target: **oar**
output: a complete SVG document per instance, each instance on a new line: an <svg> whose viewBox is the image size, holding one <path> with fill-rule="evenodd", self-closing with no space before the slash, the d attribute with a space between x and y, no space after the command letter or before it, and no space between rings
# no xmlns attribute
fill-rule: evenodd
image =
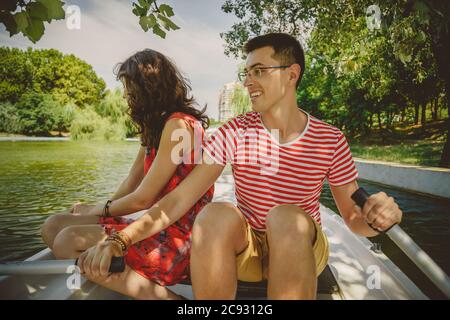
<svg viewBox="0 0 450 320"><path fill-rule="evenodd" d="M60 274L67 273L69 267L77 265L78 259L69 259L65 260L48 260L26 261L21 261L9 262L0 264L0 275L35 275L56 274ZM124 271L125 267L124 257L113 257L111 263L109 270L109 272L114 273L119 273Z"/></svg>
<svg viewBox="0 0 450 320"><path fill-rule="evenodd" d="M450 297L450 279L446 273L432 260L430 256L413 241L414 240L395 223L391 228L384 232L419 268L449 299ZM352 198L361 209L370 195L362 188L360 188L352 194Z"/></svg>

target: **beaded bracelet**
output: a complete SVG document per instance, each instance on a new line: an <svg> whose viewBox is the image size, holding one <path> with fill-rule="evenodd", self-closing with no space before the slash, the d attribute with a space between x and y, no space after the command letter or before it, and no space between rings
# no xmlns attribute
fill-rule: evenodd
<svg viewBox="0 0 450 320"><path fill-rule="evenodd" d="M132 242L130 238L125 233L121 232L113 232L107 239L107 240L116 242L117 243L121 246L123 252L127 251L127 249L131 246Z"/></svg>
<svg viewBox="0 0 450 320"><path fill-rule="evenodd" d="M112 200L107 200L107 201L103 209L103 211L102 216L105 217L111 217L111 215L109 211L109 207L112 202Z"/></svg>
<svg viewBox="0 0 450 320"><path fill-rule="evenodd" d="M107 241L113 242L119 245L122 251L123 252L127 251L126 250L125 244L118 239L114 238L109 238L111 237L107 238Z"/></svg>

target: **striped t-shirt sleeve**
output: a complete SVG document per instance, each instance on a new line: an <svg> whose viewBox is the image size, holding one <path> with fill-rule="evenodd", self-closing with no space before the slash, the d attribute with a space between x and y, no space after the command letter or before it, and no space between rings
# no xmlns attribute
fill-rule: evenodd
<svg viewBox="0 0 450 320"><path fill-rule="evenodd" d="M328 173L328 181L330 185L337 186L344 185L353 181L358 177L358 173L356 169L354 161L350 151L350 148L346 139L344 135L340 133L337 141L337 145L334 153L332 162L331 167Z"/></svg>
<svg viewBox="0 0 450 320"><path fill-rule="evenodd" d="M214 162L218 164L225 165L233 162L236 145L236 133L237 123L234 118L216 130L207 140L203 146L203 151L214 160Z"/></svg>

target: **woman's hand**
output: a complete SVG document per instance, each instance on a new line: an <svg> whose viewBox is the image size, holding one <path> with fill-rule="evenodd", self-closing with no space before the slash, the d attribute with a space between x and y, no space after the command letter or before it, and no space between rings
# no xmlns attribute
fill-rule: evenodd
<svg viewBox="0 0 450 320"><path fill-rule="evenodd" d="M123 256L122 250L119 244L114 241L107 240L90 248L81 254L78 259L78 264L81 273L86 275L88 278L105 277L109 275L109 270L111 263L112 257L118 257Z"/></svg>
<svg viewBox="0 0 450 320"><path fill-rule="evenodd" d="M95 205L83 204L85 203L78 202L73 205L70 210L70 213L74 215L89 215L91 209L95 207Z"/></svg>

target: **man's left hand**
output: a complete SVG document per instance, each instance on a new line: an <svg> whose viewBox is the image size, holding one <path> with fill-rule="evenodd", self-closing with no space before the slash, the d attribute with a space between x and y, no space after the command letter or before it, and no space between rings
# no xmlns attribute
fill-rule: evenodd
<svg viewBox="0 0 450 320"><path fill-rule="evenodd" d="M370 196L367 200L362 210L356 205L354 209L358 212L364 217L366 221L372 228L382 232L390 228L392 225L400 223L402 218L402 212L393 197L389 197L386 193L380 192Z"/></svg>

